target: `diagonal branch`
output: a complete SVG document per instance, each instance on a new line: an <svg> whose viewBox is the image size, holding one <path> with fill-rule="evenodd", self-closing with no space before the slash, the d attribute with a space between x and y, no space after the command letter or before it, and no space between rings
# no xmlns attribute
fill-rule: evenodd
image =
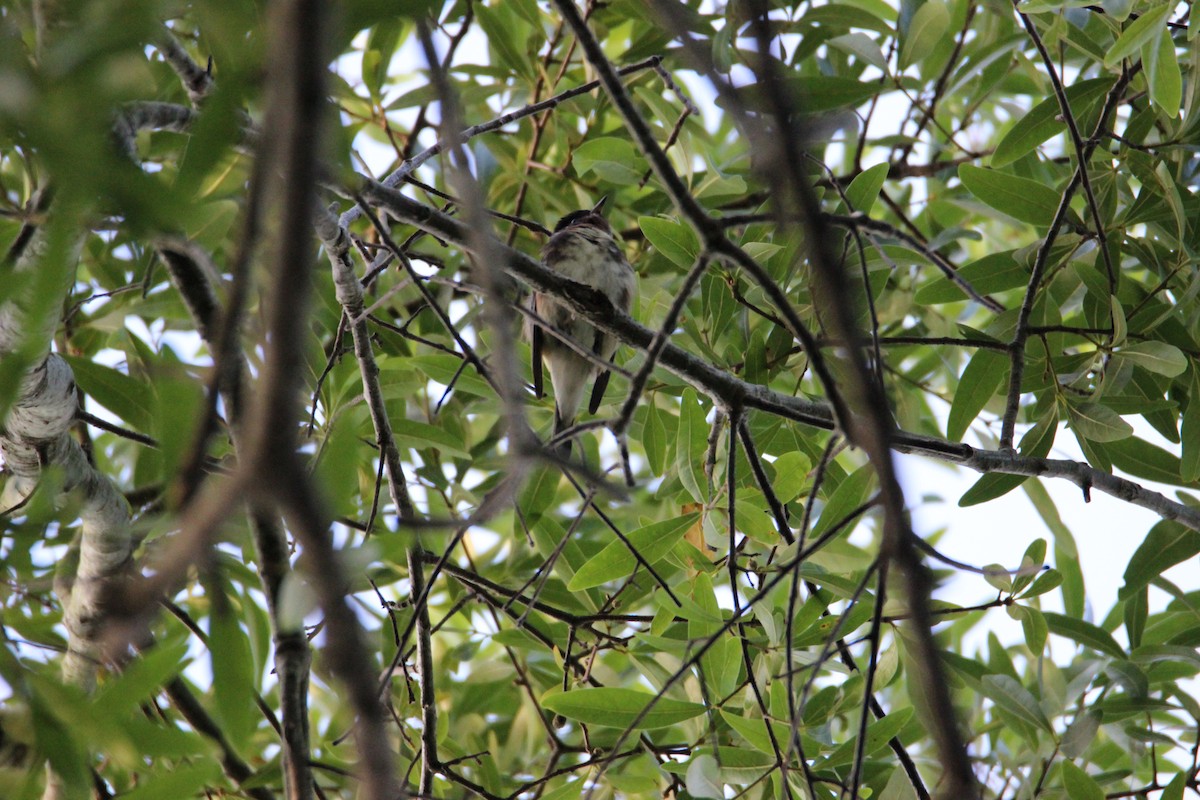
<svg viewBox="0 0 1200 800"><path fill-rule="evenodd" d="M1010 452L987 450L920 434L898 431L891 436L891 447L897 452L922 455L983 472L1064 478L1081 487L1090 487L1148 509L1166 519L1174 520L1200 531L1200 510L1144 488L1132 481L1097 470L1086 463L1026 457ZM828 405L781 393L740 379L670 342L664 343L658 363L725 407L746 406L824 430L834 430L833 416ZM603 294L563 277L524 253L500 246L497 251L510 275L565 302L577 314L631 347L647 351L658 334L612 307ZM465 223L364 177L358 191L370 202L382 205L399 220L425 230L450 243L469 250L474 243Z"/></svg>

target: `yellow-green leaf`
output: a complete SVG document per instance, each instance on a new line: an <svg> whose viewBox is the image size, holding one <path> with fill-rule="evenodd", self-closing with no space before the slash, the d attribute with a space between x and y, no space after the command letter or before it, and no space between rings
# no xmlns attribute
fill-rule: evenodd
<svg viewBox="0 0 1200 800"><path fill-rule="evenodd" d="M677 265L687 268L692 266L699 252L700 244L696 235L690 227L675 221L657 217L642 216L638 221L643 233L658 252Z"/></svg>
<svg viewBox="0 0 1200 800"><path fill-rule="evenodd" d="M625 535L628 543L614 539L581 567L568 584L570 591L579 591L630 576L638 564L631 548L637 551L645 562L653 565L663 558L695 522L699 515L693 513L644 526Z"/></svg>
<svg viewBox="0 0 1200 800"><path fill-rule="evenodd" d="M579 688L565 693L554 689L542 698L542 706L552 712L583 723L618 728L652 729L666 727L696 717L704 712L704 705L681 701L634 690L614 687Z"/></svg>
<svg viewBox="0 0 1200 800"><path fill-rule="evenodd" d="M640 180L644 163L630 140L613 137L599 137L585 142L574 150L571 162L577 174L582 176L594 171L598 177L613 183L635 183Z"/></svg>
<svg viewBox="0 0 1200 800"><path fill-rule="evenodd" d="M1152 39L1143 45L1143 61L1146 67L1150 96L1153 103L1171 120L1179 116L1182 93L1182 77L1175 51L1175 45L1169 30L1164 26L1160 31L1156 40Z"/></svg>
<svg viewBox="0 0 1200 800"><path fill-rule="evenodd" d="M879 195L890 168L889 164L885 162L865 169L853 179L845 191L847 199L851 206L851 210L869 214Z"/></svg>
<svg viewBox="0 0 1200 800"><path fill-rule="evenodd" d="M1104 66L1110 69L1120 64L1121 61L1139 51L1144 44L1156 36L1173 7L1168 3L1143 12L1137 19L1127 25L1104 59Z"/></svg>
<svg viewBox="0 0 1200 800"><path fill-rule="evenodd" d="M1063 783L1070 800L1104 800L1106 794L1097 782L1081 768L1068 760L1064 760L1062 764Z"/></svg>

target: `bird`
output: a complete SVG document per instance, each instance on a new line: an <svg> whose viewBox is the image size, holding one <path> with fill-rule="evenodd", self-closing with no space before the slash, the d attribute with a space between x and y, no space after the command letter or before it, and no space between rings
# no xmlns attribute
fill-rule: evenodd
<svg viewBox="0 0 1200 800"><path fill-rule="evenodd" d="M563 276L587 285L603 293L617 310L630 313L636 290L636 274L615 239L611 226L602 214L608 196L601 198L593 208L576 210L562 217L541 252L543 264ZM595 378L588 407L589 413L596 413L608 384L610 373L553 334L527 319L526 332L531 345L534 394L540 398L544 395L543 360L548 369L554 393L555 413L553 433L555 437L574 424L589 380ZM610 362L618 346L617 338L596 328L578 316L565 304L544 293L533 292L531 310L556 332L589 349L602 360ZM556 450L564 458L570 454L571 442L566 440Z"/></svg>

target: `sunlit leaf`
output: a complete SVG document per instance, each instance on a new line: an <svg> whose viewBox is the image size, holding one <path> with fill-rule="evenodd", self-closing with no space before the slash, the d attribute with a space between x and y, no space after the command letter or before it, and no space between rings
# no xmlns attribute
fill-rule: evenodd
<svg viewBox="0 0 1200 800"><path fill-rule="evenodd" d="M568 587L571 591L577 591L630 576L640 564L632 551L638 552L645 563L654 565L671 550L683 535L695 522L700 515L693 513L651 524L630 532L626 536L627 541L614 540L584 564L569 582Z"/></svg>
<svg viewBox="0 0 1200 800"><path fill-rule="evenodd" d="M554 691L542 698L542 706L552 712L583 723L616 728L627 728L633 726L643 729L663 728L690 719L703 713L705 706L624 688L583 688L566 692Z"/></svg>
<svg viewBox="0 0 1200 800"><path fill-rule="evenodd" d="M1172 8L1168 3L1147 10L1126 26L1114 44L1109 50L1104 60L1105 66L1111 68L1140 50L1144 44L1157 37Z"/></svg>
<svg viewBox="0 0 1200 800"><path fill-rule="evenodd" d="M655 217L640 217L637 223L646 237L657 250L678 266L689 268L695 261L700 249L699 241L690 227L676 221Z"/></svg>
<svg viewBox="0 0 1200 800"><path fill-rule="evenodd" d="M1070 800L1102 800L1105 796L1104 791L1096 781L1082 769L1069 760L1062 763L1063 782Z"/></svg>

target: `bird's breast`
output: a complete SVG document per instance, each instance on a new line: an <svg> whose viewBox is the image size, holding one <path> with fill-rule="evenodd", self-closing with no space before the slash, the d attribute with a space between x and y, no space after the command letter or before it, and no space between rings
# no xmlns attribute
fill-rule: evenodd
<svg viewBox="0 0 1200 800"><path fill-rule="evenodd" d="M631 290L634 274L623 253L612 238L597 231L595 236L580 231L564 230L554 235L547 243L543 251L543 260L546 265L563 275L577 281L600 289L611 296L615 295L619 289Z"/></svg>

